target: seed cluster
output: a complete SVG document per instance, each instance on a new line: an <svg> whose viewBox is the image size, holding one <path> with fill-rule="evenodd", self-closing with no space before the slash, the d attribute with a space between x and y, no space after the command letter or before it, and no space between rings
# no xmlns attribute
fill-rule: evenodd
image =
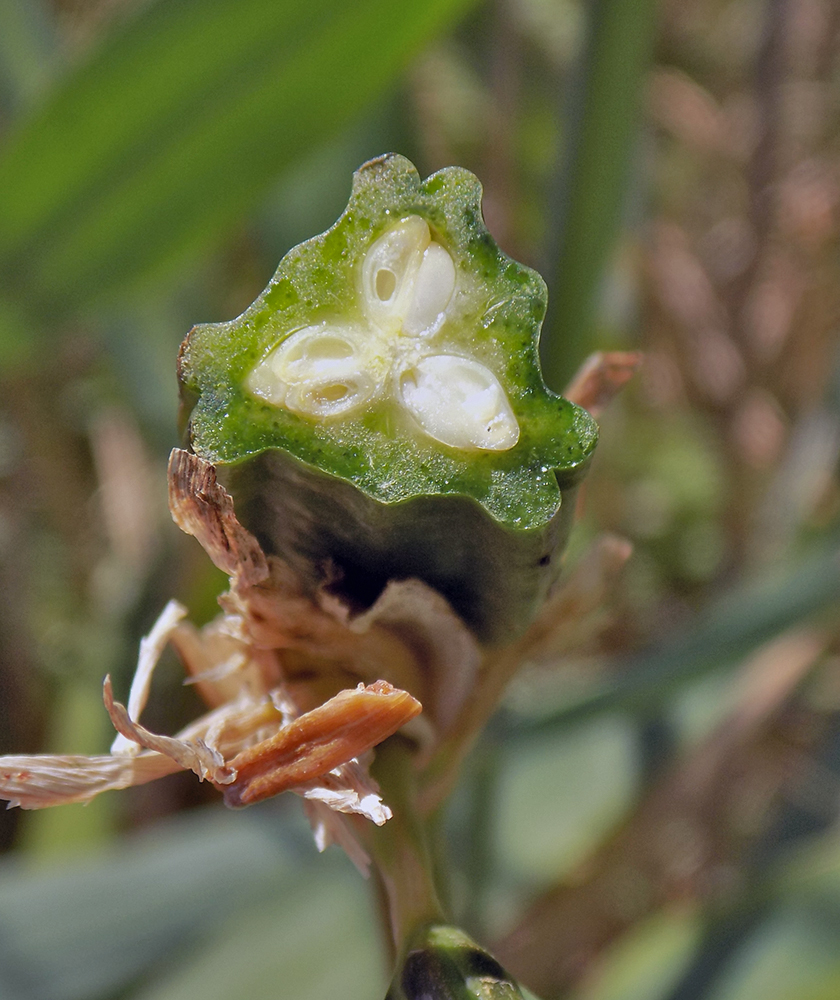
<svg viewBox="0 0 840 1000"><path fill-rule="evenodd" d="M519 440L519 427L502 384L491 370L466 354L441 353L433 341L448 319L447 312L456 289L457 273L450 253L433 238L426 220L411 214L371 243L360 266L359 296L364 323L354 323L341 319L323 321L298 329L262 360L246 378L246 387L252 395L312 420L341 419L357 413L365 406L388 396L410 415L422 432L442 444L464 450L507 451Z"/></svg>

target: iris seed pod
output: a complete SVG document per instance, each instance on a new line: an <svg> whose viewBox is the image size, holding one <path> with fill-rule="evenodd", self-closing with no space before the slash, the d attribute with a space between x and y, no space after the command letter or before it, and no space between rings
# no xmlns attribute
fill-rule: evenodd
<svg viewBox="0 0 840 1000"><path fill-rule="evenodd" d="M288 252L264 293L237 320L194 327L183 344L179 360L183 421L190 448L213 464L235 500L238 517L268 551L286 559L313 590L329 582L356 608L370 605L390 579L418 577L444 595L483 643L512 640L532 620L558 573L558 559L571 525L575 490L598 438L595 423L585 411L546 389L538 365L537 341L547 302L543 279L501 252L483 224L480 182L466 170L447 167L422 182L411 162L390 154L365 164L355 175L350 204L332 228Z"/></svg>

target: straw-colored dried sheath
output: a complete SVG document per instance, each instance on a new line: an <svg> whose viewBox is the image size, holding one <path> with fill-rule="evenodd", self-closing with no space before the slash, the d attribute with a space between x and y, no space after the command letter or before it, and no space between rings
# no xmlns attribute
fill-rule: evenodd
<svg viewBox="0 0 840 1000"><path fill-rule="evenodd" d="M180 374L189 447L215 465L234 498L238 516L268 551L285 557L314 588L328 581L358 608L372 603L389 579L419 577L444 595L484 643L506 641L520 632L535 615L558 571L558 555L569 533L575 489L597 440L596 425L586 412L546 389L538 366L537 345L547 294L541 277L502 254L484 226L478 179L461 168L446 168L423 181L405 158L392 154L367 163L356 174L348 207L331 229L288 252L262 296L234 322L194 327L181 347Z"/></svg>

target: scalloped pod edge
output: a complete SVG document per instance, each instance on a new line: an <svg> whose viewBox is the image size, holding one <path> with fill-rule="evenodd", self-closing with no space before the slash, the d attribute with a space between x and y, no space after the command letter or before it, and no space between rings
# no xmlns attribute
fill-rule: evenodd
<svg viewBox="0 0 840 1000"><path fill-rule="evenodd" d="M538 364L538 340L548 294L539 274L504 255L486 229L481 212L481 184L470 171L450 166L422 181L408 159L392 154L369 161L356 172L349 204L332 228L294 248L284 257L267 288L241 316L228 323L197 325L186 337L179 356L183 430L193 451L214 464L235 499L238 515L269 552L284 557L313 588L329 577L356 607L370 604L390 579L418 576L443 594L484 643L513 639L534 617L556 577L573 516L574 494L597 442L597 425L587 412L546 389Z"/></svg>

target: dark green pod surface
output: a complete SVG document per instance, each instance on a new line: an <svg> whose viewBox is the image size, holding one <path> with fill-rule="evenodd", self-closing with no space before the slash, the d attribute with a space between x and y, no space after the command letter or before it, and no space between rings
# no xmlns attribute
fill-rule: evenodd
<svg viewBox="0 0 840 1000"><path fill-rule="evenodd" d="M329 578L357 607L371 604L389 579L419 577L441 592L484 642L508 641L531 622L555 577L573 514L573 493L598 438L591 416L545 388L538 364L537 341L546 306L546 287L538 274L504 256L483 225L480 182L466 170L447 167L423 181L406 158L390 155L368 162L356 174L348 207L331 229L288 252L263 295L235 321L194 327L181 347L180 380L191 448L214 465L233 494L239 517L269 551L286 558L313 587Z"/></svg>
<svg viewBox="0 0 840 1000"><path fill-rule="evenodd" d="M421 932L409 948L385 1000L523 1000L523 994L516 983L489 952L480 947L462 931L454 926L434 925Z"/></svg>

